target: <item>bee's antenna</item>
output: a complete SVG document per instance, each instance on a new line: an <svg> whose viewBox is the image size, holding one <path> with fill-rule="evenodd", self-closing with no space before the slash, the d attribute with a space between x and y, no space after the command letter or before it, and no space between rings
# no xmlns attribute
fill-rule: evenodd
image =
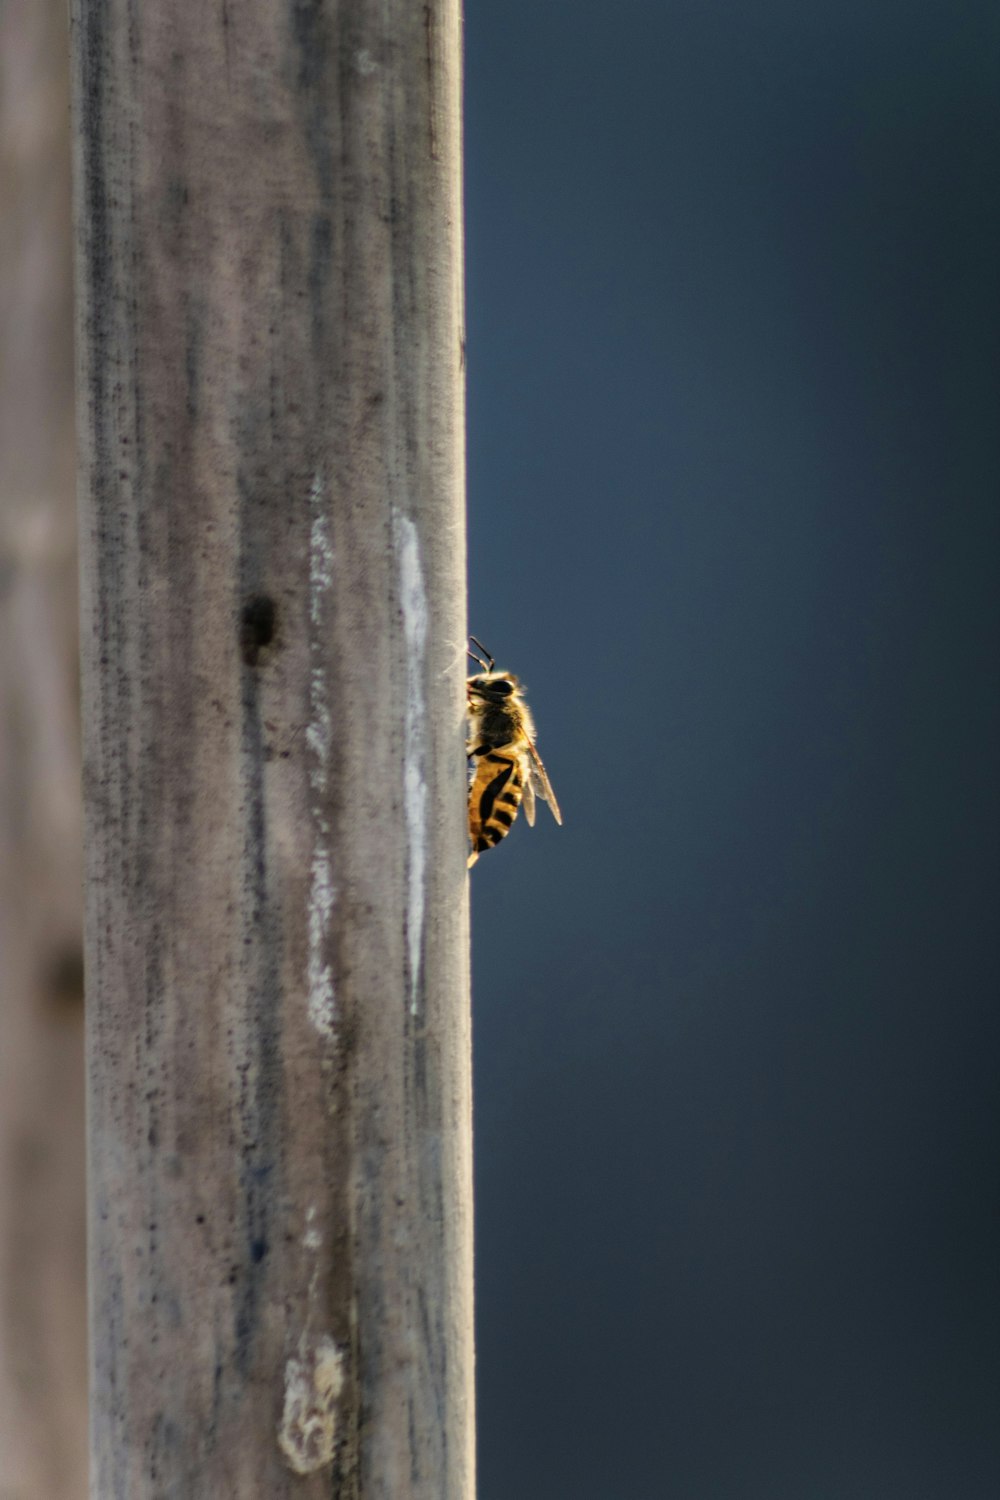
<svg viewBox="0 0 1000 1500"><path fill-rule="evenodd" d="M468 656L488 672L492 672L495 664L495 659L475 636L470 635L469 639L478 649L482 656L477 655L476 652L468 651Z"/></svg>

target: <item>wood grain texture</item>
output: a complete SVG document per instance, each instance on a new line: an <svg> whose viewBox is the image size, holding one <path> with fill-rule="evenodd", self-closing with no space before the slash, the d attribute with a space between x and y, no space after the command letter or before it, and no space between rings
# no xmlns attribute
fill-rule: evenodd
<svg viewBox="0 0 1000 1500"><path fill-rule="evenodd" d="M463 717L465 633L459 15L456 1L293 0L287 4L76 0L74 34L88 1007L93 1494L101 1499L336 1496L349 1500L468 1500L472 1495L471 1167Z"/></svg>

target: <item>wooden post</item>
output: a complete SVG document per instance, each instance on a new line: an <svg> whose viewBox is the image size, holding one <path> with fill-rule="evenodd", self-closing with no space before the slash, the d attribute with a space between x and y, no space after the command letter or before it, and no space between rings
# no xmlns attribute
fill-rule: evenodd
<svg viewBox="0 0 1000 1500"><path fill-rule="evenodd" d="M459 11L457 0L226 0L74 1L74 36L90 1188L92 1493L101 1500L292 1496L371 1500L470 1500L473 1493L469 1036L463 744L465 649Z"/></svg>

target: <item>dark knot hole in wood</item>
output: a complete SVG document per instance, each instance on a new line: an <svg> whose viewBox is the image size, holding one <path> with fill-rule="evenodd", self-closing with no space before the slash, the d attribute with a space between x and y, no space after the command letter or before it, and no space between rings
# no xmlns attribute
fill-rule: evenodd
<svg viewBox="0 0 1000 1500"><path fill-rule="evenodd" d="M256 667L262 650L271 644L275 634L277 611L274 600L264 594L257 594L250 597L243 606L240 623L240 644L242 659L249 667Z"/></svg>

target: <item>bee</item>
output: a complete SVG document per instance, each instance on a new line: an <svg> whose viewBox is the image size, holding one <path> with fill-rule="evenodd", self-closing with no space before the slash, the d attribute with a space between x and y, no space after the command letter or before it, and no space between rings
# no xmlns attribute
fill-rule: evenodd
<svg viewBox="0 0 1000 1500"><path fill-rule="evenodd" d="M466 745L470 768L468 816L472 850L467 861L470 868L482 852L497 844L509 832L522 801L529 826L534 826L536 797L547 802L558 825L562 823L561 813L535 742L535 726L519 680L509 673L494 671L495 661L473 635L470 639L477 650L467 653L482 671L467 678L469 737Z"/></svg>

